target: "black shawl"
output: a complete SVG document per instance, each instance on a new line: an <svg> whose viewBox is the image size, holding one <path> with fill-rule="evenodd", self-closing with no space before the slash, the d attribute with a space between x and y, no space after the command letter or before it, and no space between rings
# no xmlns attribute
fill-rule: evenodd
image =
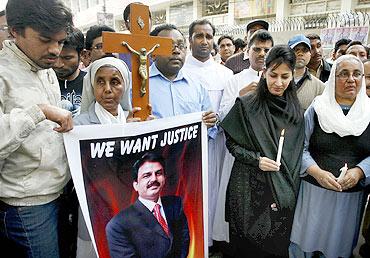
<svg viewBox="0 0 370 258"><path fill-rule="evenodd" d="M227 138L227 146L230 152L235 158L228 188L226 208L226 218L230 223L231 233L248 237L264 248L270 249L265 244L271 241L277 234L280 239L279 230L289 242L290 228L288 228L294 212L300 182L299 173L303 148L304 136L304 122L303 117L296 123L292 123L292 115L286 112L287 102L284 97L277 97L270 94L265 102L266 106L257 112L252 103L253 93L237 99L233 107L221 124ZM280 131L285 128L285 139L283 147L280 170L279 172L263 172L258 167L258 157L263 156L276 160ZM277 204L278 212L271 211L270 205L273 201ZM289 221L288 226L283 226L280 220ZM271 248L276 251L277 245Z"/></svg>

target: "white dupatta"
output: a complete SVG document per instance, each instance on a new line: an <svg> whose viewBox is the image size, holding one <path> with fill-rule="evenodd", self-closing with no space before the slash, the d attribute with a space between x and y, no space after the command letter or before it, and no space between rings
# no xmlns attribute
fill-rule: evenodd
<svg viewBox="0 0 370 258"><path fill-rule="evenodd" d="M321 129L327 133L335 133L342 137L350 135L359 136L365 131L369 124L370 120L370 97L369 99L366 93L365 80L366 79L362 78L361 87L358 93L355 101L351 107L347 115L344 115L341 107L337 102L335 98L335 92L336 70L338 64L347 60L357 60L361 65L361 70L362 74L364 71L362 62L356 57L352 55L342 55L333 64L329 78L325 88L323 94L315 98L314 102L312 104L318 117L318 119Z"/></svg>

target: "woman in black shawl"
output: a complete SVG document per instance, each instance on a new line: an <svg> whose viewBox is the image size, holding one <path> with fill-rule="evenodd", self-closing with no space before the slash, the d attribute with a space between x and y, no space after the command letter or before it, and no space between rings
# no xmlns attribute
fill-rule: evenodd
<svg viewBox="0 0 370 258"><path fill-rule="evenodd" d="M296 58L294 52L287 46L280 45L271 48L265 61L266 67L255 92L237 99L235 104L221 124L225 132L227 140L226 144L230 152L235 158L227 190L226 205L226 218L230 226L231 241L235 244L237 251L237 257L246 257L253 254L253 257L287 257L291 227L299 184L299 172L303 147L304 135L304 123L302 111L297 98L293 75ZM280 163L276 162L279 139L282 129L285 129L285 139Z"/></svg>

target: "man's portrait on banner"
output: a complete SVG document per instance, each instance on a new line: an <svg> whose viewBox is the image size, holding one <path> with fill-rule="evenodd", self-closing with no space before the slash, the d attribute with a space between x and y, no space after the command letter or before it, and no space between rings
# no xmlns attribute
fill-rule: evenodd
<svg viewBox="0 0 370 258"><path fill-rule="evenodd" d="M161 156L155 153L148 152L135 162L132 171L133 187L138 194L138 199L131 205L123 210L111 219L106 228L106 232L111 258L122 258L135 256L145 258L163 257L184 258L188 255L190 237L187 219L184 213L181 197L172 195L166 196L160 196L166 181L165 161Z"/></svg>

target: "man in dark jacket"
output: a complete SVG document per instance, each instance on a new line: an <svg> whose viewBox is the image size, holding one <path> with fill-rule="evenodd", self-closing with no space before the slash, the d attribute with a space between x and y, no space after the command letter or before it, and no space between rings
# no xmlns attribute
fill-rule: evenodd
<svg viewBox="0 0 370 258"><path fill-rule="evenodd" d="M305 36L310 40L311 48L311 57L310 61L307 65L308 68L310 73L321 80L322 82L326 82L328 79L330 74L331 66L328 62L324 60L323 55L323 50L320 36L317 34L309 34Z"/></svg>

